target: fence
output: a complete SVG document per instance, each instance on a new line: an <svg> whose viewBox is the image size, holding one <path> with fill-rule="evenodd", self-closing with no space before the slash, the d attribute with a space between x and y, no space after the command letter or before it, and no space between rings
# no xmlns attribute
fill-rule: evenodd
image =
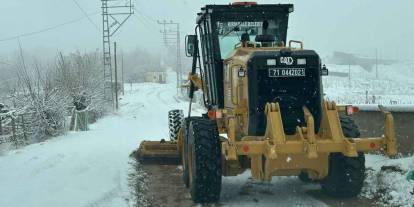
<svg viewBox="0 0 414 207"><path fill-rule="evenodd" d="M16 146L20 146L28 144L29 140L28 138L32 133L27 129L29 129L27 121L31 115L32 114L28 114L22 113L23 114L18 114L14 111L10 111L6 113L0 113L0 144L10 143L15 145Z"/></svg>
<svg viewBox="0 0 414 207"><path fill-rule="evenodd" d="M15 147L23 146L31 143L31 137L33 134L32 127L34 127L29 124L37 122L35 121L32 113L20 113L12 110L4 113L0 113L0 145L7 144L11 144ZM77 131L87 131L89 123L93 122L94 115L89 116L89 109L87 109L80 111L75 110L73 106L68 109L71 111L71 117L70 130Z"/></svg>
<svg viewBox="0 0 414 207"><path fill-rule="evenodd" d="M74 106L71 113L73 115L71 116L70 129L72 131L88 131L89 115L89 109L79 110L81 111L76 110Z"/></svg>

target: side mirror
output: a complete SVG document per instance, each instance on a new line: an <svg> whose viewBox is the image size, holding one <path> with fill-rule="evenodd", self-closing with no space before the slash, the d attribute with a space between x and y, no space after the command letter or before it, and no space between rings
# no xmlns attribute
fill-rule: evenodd
<svg viewBox="0 0 414 207"><path fill-rule="evenodd" d="M186 52L186 56L189 57L193 57L195 52L194 49L195 51L195 46L197 43L197 36L195 35L187 35L185 39L186 45L186 49L185 47Z"/></svg>
<svg viewBox="0 0 414 207"><path fill-rule="evenodd" d="M326 65L323 65L321 69L321 75L324 76L328 76L329 75L329 71L326 67Z"/></svg>

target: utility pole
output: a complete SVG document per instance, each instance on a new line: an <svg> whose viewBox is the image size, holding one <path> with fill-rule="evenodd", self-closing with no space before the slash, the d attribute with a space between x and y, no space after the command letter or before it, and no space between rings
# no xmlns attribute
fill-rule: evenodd
<svg viewBox="0 0 414 207"><path fill-rule="evenodd" d="M121 73L122 89L122 95L126 94L125 93L124 88L125 81L124 83L124 54L122 51L121 56Z"/></svg>
<svg viewBox="0 0 414 207"><path fill-rule="evenodd" d="M117 45L115 41L114 44L114 57L115 73L115 107L117 111L119 107L118 102L119 98L118 100L118 78L117 61Z"/></svg>
<svg viewBox="0 0 414 207"><path fill-rule="evenodd" d="M348 84L350 88L351 86L351 61L349 56L348 61Z"/></svg>
<svg viewBox="0 0 414 207"><path fill-rule="evenodd" d="M348 78L349 86L351 86L351 66L349 62L348 69Z"/></svg>
<svg viewBox="0 0 414 207"><path fill-rule="evenodd" d="M133 13L133 6L131 0L101 0L102 6L102 20L103 28L102 32L103 42L103 56L104 82L104 96L106 101L111 102L113 107L114 101L114 92L112 70L111 42L111 38L129 18Z"/></svg>
<svg viewBox="0 0 414 207"><path fill-rule="evenodd" d="M181 47L180 38L180 25L181 24L177 23L177 38L176 49L177 49L176 56L176 62L177 68L179 75L180 84L181 86L183 72L182 69L181 54L181 50L180 45Z"/></svg>
<svg viewBox="0 0 414 207"><path fill-rule="evenodd" d="M159 31L162 32L164 45L168 48L173 48L175 45L176 53L176 64L177 84L177 94L180 87L182 80L182 69L181 54L181 50L180 45L181 47L180 38L180 24L172 21L167 22L166 20L162 21L157 21L157 23L163 26L163 30ZM169 26L176 26L175 30L170 28L166 28Z"/></svg>
<svg viewBox="0 0 414 207"><path fill-rule="evenodd" d="M375 52L375 57L376 71L376 79L378 79L378 49L376 49Z"/></svg>

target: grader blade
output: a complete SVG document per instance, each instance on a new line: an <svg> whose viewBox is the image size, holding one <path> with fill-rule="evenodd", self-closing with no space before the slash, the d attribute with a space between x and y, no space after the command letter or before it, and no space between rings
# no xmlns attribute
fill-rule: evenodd
<svg viewBox="0 0 414 207"><path fill-rule="evenodd" d="M138 160L143 164L150 164L171 165L178 165L180 162L180 158L177 143L163 140L159 141L143 141L140 145L137 155Z"/></svg>

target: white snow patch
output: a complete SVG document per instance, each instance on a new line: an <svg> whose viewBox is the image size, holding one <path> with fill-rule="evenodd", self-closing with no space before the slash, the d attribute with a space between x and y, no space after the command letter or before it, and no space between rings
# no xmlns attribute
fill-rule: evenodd
<svg viewBox="0 0 414 207"><path fill-rule="evenodd" d="M414 180L407 180L407 173L414 169L414 156L396 159L390 159L380 155L366 155L366 166L367 168L366 173L367 175L361 196L371 199L378 200L378 204L385 206L393 206L410 207L414 206ZM380 170L384 166L390 166L398 170Z"/></svg>

